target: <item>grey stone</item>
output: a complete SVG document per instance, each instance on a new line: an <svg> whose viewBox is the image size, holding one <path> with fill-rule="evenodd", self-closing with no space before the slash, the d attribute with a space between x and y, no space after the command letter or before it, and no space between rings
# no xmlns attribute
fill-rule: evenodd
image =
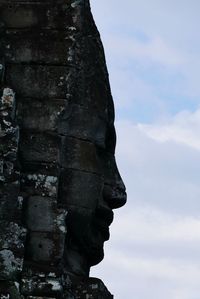
<svg viewBox="0 0 200 299"><path fill-rule="evenodd" d="M49 296L53 297L56 296L56 298L60 298L63 292L63 289L59 279L51 278L52 277L46 278L32 277L31 279L27 278L23 278L22 280L21 287L21 291L23 295L31 295L35 296L33 298L36 296L40 298L45 298L45 296Z"/></svg>
<svg viewBox="0 0 200 299"><path fill-rule="evenodd" d="M58 133L63 135L70 136L90 141L94 143L98 146L105 148L105 141L106 123L106 119L104 119L105 115L100 110L90 109L86 107L71 103L67 103L66 107L63 110L60 116L58 124Z"/></svg>
<svg viewBox="0 0 200 299"><path fill-rule="evenodd" d="M66 168L78 170L93 173L100 173L100 166L98 163L98 158L96 154L96 149L94 144L90 142L81 140L76 138L64 137L63 136L61 146L62 150L60 152L60 157L59 162L62 168Z"/></svg>
<svg viewBox="0 0 200 299"><path fill-rule="evenodd" d="M60 122L60 116L65 108L65 100L60 99L58 100L46 100L41 101L33 99L29 99L18 99L17 116L17 120L19 124L22 129L26 129L31 131L46 132L46 131L53 132L57 131L58 127L58 123Z"/></svg>
<svg viewBox="0 0 200 299"><path fill-rule="evenodd" d="M16 280L15 282L9 281L0 281L0 299L23 299L23 298L20 293L19 288L19 284Z"/></svg>
<svg viewBox="0 0 200 299"><path fill-rule="evenodd" d="M65 235L65 230L64 232L60 231L60 233L56 232L57 233L35 232L30 232L27 244L27 259L39 263L46 263L52 265L54 265L58 263L62 258L64 249Z"/></svg>
<svg viewBox="0 0 200 299"><path fill-rule="evenodd" d="M58 162L58 160L60 137L55 135L47 134L46 135L29 131L24 131L26 132L22 132L21 136L20 149L19 147L20 154L23 160L28 161L40 162L49 163L54 163Z"/></svg>
<svg viewBox="0 0 200 299"><path fill-rule="evenodd" d="M94 278L84 279L86 278L69 278L69 279L71 283L69 287L70 292L74 297L66 296L67 299L75 298L84 299L113 299L113 297L104 284L100 279Z"/></svg>
<svg viewBox="0 0 200 299"><path fill-rule="evenodd" d="M98 199L100 198L103 188L103 183L102 179L97 174L89 173L82 171L66 169L67 170L62 170L60 175L59 182L59 202L62 206L70 208L70 206L81 207L94 210L96 208Z"/></svg>
<svg viewBox="0 0 200 299"><path fill-rule="evenodd" d="M9 88L2 88L2 95L0 99L0 209L1 216L0 225L0 280L7 281L14 280L18 281L22 268L24 257L24 246L26 234L26 229L22 228L21 218L22 214L21 213L22 206L21 204L23 200L20 196L20 175L18 161L19 130L15 123L15 95L13 90Z"/></svg>
<svg viewBox="0 0 200 299"><path fill-rule="evenodd" d="M0 250L0 279L3 280L9 280L18 279L20 272L21 274L23 262L23 258L19 258L15 256L12 250L8 249L2 249L4 250Z"/></svg>
<svg viewBox="0 0 200 299"><path fill-rule="evenodd" d="M28 229L33 232L57 232L58 234L62 232L66 234L66 227L65 220L67 213L66 211L61 209L57 209L56 201L49 197L31 196L27 199L26 208L26 224Z"/></svg>
<svg viewBox="0 0 200 299"><path fill-rule="evenodd" d="M63 66L57 66L29 65L18 65L12 64L7 66L6 79L13 87L18 95L23 97L44 98L58 98L65 99L67 94L70 93L68 82L68 75L70 72L69 67Z"/></svg>
<svg viewBox="0 0 200 299"><path fill-rule="evenodd" d="M29 27L30 28L32 27L60 29L65 29L66 27L70 27L74 25L71 12L69 6L70 1L66 1L64 6L62 2L52 6L48 0L37 2L33 0L28 2L25 0L21 1L17 0L1 0L0 7L0 17L2 25L8 28L18 29L21 28L21 29Z"/></svg>
<svg viewBox="0 0 200 299"><path fill-rule="evenodd" d="M35 63L46 64L59 65L61 64L66 65L71 63L68 61L67 57L70 53L73 43L74 38L69 36L67 32L64 33L57 30L34 30L24 30L26 31L18 30L7 30L5 38L3 43L1 44L0 49L6 53L5 57L7 62L12 63ZM54 41L52 44L52 40Z"/></svg>

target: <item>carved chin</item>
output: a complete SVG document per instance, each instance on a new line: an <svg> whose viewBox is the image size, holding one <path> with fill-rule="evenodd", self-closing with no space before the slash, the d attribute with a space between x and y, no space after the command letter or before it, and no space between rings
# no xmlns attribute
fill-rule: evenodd
<svg viewBox="0 0 200 299"><path fill-rule="evenodd" d="M101 231L96 231L93 229L92 228L92 232L85 238L84 250L87 256L89 263L91 266L95 265L99 263L103 260L104 256L104 244L105 240L104 236Z"/></svg>
<svg viewBox="0 0 200 299"><path fill-rule="evenodd" d="M91 266L95 265L99 263L103 260L104 256L104 243L105 241L104 234L100 231L94 229L96 228L92 227L84 231L82 229L82 232L80 236L80 231L75 233L74 236L74 240L78 246L80 250L80 251L84 252L84 253L88 260L89 265Z"/></svg>
<svg viewBox="0 0 200 299"><path fill-rule="evenodd" d="M90 217L76 213L70 213L67 223L68 223L68 231L70 235L71 240L75 243L79 251L83 253L86 257L90 266L96 265L103 260L104 254L104 242L109 239L109 229L108 225L104 224L99 225L93 216Z"/></svg>

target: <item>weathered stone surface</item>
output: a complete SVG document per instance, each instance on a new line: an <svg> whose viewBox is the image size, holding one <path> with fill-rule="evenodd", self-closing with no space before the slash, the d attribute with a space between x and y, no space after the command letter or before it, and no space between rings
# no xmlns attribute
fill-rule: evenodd
<svg viewBox="0 0 200 299"><path fill-rule="evenodd" d="M103 187L103 183L102 179L98 175L81 171L66 169L67 170L62 170L60 175L59 182L59 202L62 206L71 207L81 207L90 209L94 210L97 204L97 200L100 198L102 191ZM90 185L90 188L86 187Z"/></svg>
<svg viewBox="0 0 200 299"><path fill-rule="evenodd" d="M23 1L12 0L6 1L8 0L1 0L0 5L0 12L1 26L8 28L18 29L21 28L21 29L29 27L49 28L58 29L65 29L66 27L70 27L74 25L71 12L69 8L69 1L65 1L64 5L62 0L60 4L58 0L56 5L52 5L52 1L47 0L39 2L22 0Z"/></svg>
<svg viewBox="0 0 200 299"><path fill-rule="evenodd" d="M21 133L20 152L21 158L26 161L42 162L47 163L54 163L58 162L59 156L59 149L60 137L54 135L37 133L29 131L30 132L26 131Z"/></svg>
<svg viewBox="0 0 200 299"><path fill-rule="evenodd" d="M69 299L73 298L74 299L113 299L113 297L109 291L107 289L101 280L96 278L88 278L90 279L78 278L68 277L68 286L69 294L65 298Z"/></svg>
<svg viewBox="0 0 200 299"><path fill-rule="evenodd" d="M19 284L18 282L14 282L0 281L0 299L22 299L22 295L21 297L19 289Z"/></svg>
<svg viewBox="0 0 200 299"><path fill-rule="evenodd" d="M47 277L41 278L43 277L32 277L31 279L25 278L22 279L21 287L21 291L23 295L30 295L37 296L41 297L46 296L49 298L50 296L52 297L56 296L56 298L61 298L61 296L63 293L63 289L61 283L58 279L50 277L49 278Z"/></svg>
<svg viewBox="0 0 200 299"><path fill-rule="evenodd" d="M28 298L33 299L33 298L44 299L49 297L53 299L54 297L57 298L55 299L62 298L63 290L61 275L55 268L55 272L54 269L49 266L47 266L46 271L40 271L37 266L37 270L30 264L29 266L26 262L26 267L24 270L24 275L21 284L21 293L26 296L29 295ZM40 267L44 270L46 266L43 263Z"/></svg>
<svg viewBox="0 0 200 299"><path fill-rule="evenodd" d="M3 221L1 219L0 224L0 248L4 250L5 249L11 249L15 251L15 253L18 253L18 256L21 252L21 257L23 258L24 245L26 233L26 231L23 227L18 224L13 222L9 222ZM5 225L6 223L6 226L2 226Z"/></svg>
<svg viewBox="0 0 200 299"><path fill-rule="evenodd" d="M0 250L0 267L1 277L0 275L1 280L18 280L19 278L19 276L22 270L23 260L23 258L20 258L15 255L14 254L12 250L8 249L2 249L4 250Z"/></svg>
<svg viewBox="0 0 200 299"><path fill-rule="evenodd" d="M60 231L60 232L53 233L39 232L30 232L27 244L27 259L36 262L41 263L45 263L53 265L57 264L61 259L63 255L65 238L65 230L64 232Z"/></svg>
<svg viewBox="0 0 200 299"><path fill-rule="evenodd" d="M26 224L28 229L33 232L55 232L59 233L61 232L65 233L66 229L65 220L67 213L66 211L61 209L57 209L56 201L49 197L31 196L27 199L26 206Z"/></svg>
<svg viewBox="0 0 200 299"><path fill-rule="evenodd" d="M102 110L89 109L86 107L71 103L67 103L60 116L58 124L58 133L65 135L74 137L90 141L101 147L105 147L105 143L106 125L105 113L102 113ZM77 119L79 120L77 123Z"/></svg>
<svg viewBox="0 0 200 299"><path fill-rule="evenodd" d="M60 295L64 293L64 298L67 299L113 299L113 297L107 289L101 280L94 278L85 279L83 278L75 278L70 276L64 277L64 281L60 281L54 277L42 276L38 279L34 278L32 280L24 279L22 283L23 292L26 296L30 293L35 293L35 296L29 296L26 298L33 299L47 299L45 295L51 296L56 295L56 298L61 298ZM43 293L42 298L40 295L42 291ZM63 287L60 285L63 284Z"/></svg>
<svg viewBox="0 0 200 299"><path fill-rule="evenodd" d="M6 79L9 83L15 90L18 96L27 97L40 98L38 99L45 98L58 98L65 99L67 94L69 93L67 81L68 81L69 67L61 66L54 66L32 65L9 65L7 68Z"/></svg>
<svg viewBox="0 0 200 299"><path fill-rule="evenodd" d="M90 141L100 147L105 148L105 138L107 127L107 121L104 115L101 111L90 109L80 105L71 103L69 101L60 99L56 100L55 99L39 100L31 98L18 99L17 114L17 120L20 126L24 130L29 130L41 132L49 131L56 132L61 135L69 136L81 139Z"/></svg>
<svg viewBox="0 0 200 299"><path fill-rule="evenodd" d="M0 46L0 51L7 53L5 57L7 62L12 63L31 63L44 64L63 65L70 64L70 60L69 60L71 48L73 44L73 38L69 36L68 32L62 32L55 30L43 30L38 31L28 30L24 31L20 30L7 30L4 41Z"/></svg>
<svg viewBox="0 0 200 299"><path fill-rule="evenodd" d="M21 185L21 190L26 194L26 198L28 196L40 195L38 196L48 196L54 199L57 195L58 189L57 191L58 185L58 181L57 177L53 176L51 176L39 173L32 173L30 174L24 174L22 178Z"/></svg>
<svg viewBox="0 0 200 299"><path fill-rule="evenodd" d="M3 84L4 77L5 71L5 61L3 57L2 59L3 55L3 52L1 55L2 57L0 57L0 86L4 85Z"/></svg>
<svg viewBox="0 0 200 299"><path fill-rule="evenodd" d="M66 105L66 101L61 99L59 100L43 100L41 101L28 98L30 99L18 99L17 116L17 120L21 128L24 130L43 132L47 131L54 132L58 130L58 128L62 112L64 111Z"/></svg>
<svg viewBox="0 0 200 299"><path fill-rule="evenodd" d="M76 138L64 137L63 137L61 143L62 141L61 148L59 162L61 167L64 168L74 169L93 173L100 173L100 167L98 163L98 158L96 154L96 149L93 143L81 140Z"/></svg>
<svg viewBox="0 0 200 299"><path fill-rule="evenodd" d="M2 91L2 95L0 101L0 209L1 216L0 225L0 280L19 280L19 276L22 270L22 266L24 257L24 247L26 231L21 224L21 204L23 200L20 196L20 176L17 153L18 153L19 130L15 123L15 96L13 90L9 88L4 88Z"/></svg>

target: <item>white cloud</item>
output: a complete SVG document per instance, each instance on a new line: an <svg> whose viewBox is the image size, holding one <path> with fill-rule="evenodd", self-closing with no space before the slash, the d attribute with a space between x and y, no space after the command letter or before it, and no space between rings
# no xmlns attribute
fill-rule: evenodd
<svg viewBox="0 0 200 299"><path fill-rule="evenodd" d="M182 143L191 147L195 149L200 150L200 108L194 112L184 111L179 113L174 117L169 120L165 123L161 124L151 124L147 125L141 124L138 125L139 129L153 139L157 141L164 142L173 141L177 143Z"/></svg>
<svg viewBox="0 0 200 299"><path fill-rule="evenodd" d="M160 36L148 36L148 40L145 42L139 40L132 34L127 36L119 35L113 35L113 34L106 37L106 42L109 46L110 50L116 59L118 59L131 62L133 60L140 60L140 63L149 65L153 63L157 63L162 66L169 67L179 66L183 63L183 59L178 51L171 46L166 43Z"/></svg>

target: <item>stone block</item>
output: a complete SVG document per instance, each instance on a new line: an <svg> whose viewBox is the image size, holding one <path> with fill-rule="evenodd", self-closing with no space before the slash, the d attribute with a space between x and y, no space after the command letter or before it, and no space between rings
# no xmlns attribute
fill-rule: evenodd
<svg viewBox="0 0 200 299"><path fill-rule="evenodd" d="M50 232L54 231L54 223L56 218L55 215L55 210L56 204L54 199L54 202L51 198L36 196L32 196L27 199L25 203L26 207L25 211L26 225L29 231L42 232Z"/></svg>
<svg viewBox="0 0 200 299"><path fill-rule="evenodd" d="M46 100L40 101L33 99L18 99L17 116L17 120L19 125L21 129L25 129L37 131L42 132L49 131L53 131L51 132L57 131L59 119L61 114L65 107L65 100Z"/></svg>
<svg viewBox="0 0 200 299"><path fill-rule="evenodd" d="M55 278L47 277L42 278L40 277L34 276L36 277L28 278L24 277L22 280L21 287L21 292L22 294L28 296L26 295L32 296L27 298L38 298L43 299L47 296L49 298L61 298L62 292L63 294L63 289L60 280Z"/></svg>
<svg viewBox="0 0 200 299"><path fill-rule="evenodd" d="M0 15L1 25L7 28L19 29L40 27L41 28L66 29L66 27L70 27L74 26L71 11L69 8L69 1L57 1L57 4L52 5L52 1L45 0L41 1L29 0L31 1L23 0L22 1L16 0L0 0Z"/></svg>
<svg viewBox="0 0 200 299"><path fill-rule="evenodd" d="M59 137L48 134L36 133L30 131L26 131L21 133L20 141L20 145L19 152L23 161L30 161L48 163L54 163L58 162L59 144Z"/></svg>
<svg viewBox="0 0 200 299"><path fill-rule="evenodd" d="M17 207L16 206L18 199L17 195L19 194L20 189L19 180L19 176L16 181L6 182L4 180L0 181L0 191L1 205L2 209L5 209L4 211L6 211L6 206L5 207L6 202L4 201L7 201L8 207L7 205L8 210L7 210L8 212L10 208L10 213L12 209L12 203L13 205L13 209L12 214L7 214L8 217L9 215L9 219L10 219L14 218L12 216L13 213L15 216L15 212L19 213L19 210L13 210ZM1 219L5 219L3 215Z"/></svg>
<svg viewBox="0 0 200 299"><path fill-rule="evenodd" d="M2 221L1 219L0 226L0 280L10 280L17 279L22 269L24 254L24 246L26 234L26 230L21 226L18 223Z"/></svg>
<svg viewBox="0 0 200 299"><path fill-rule="evenodd" d="M3 84L5 71L5 60L0 57L0 86ZM1 57L2 55L4 54L0 52Z"/></svg>
<svg viewBox="0 0 200 299"><path fill-rule="evenodd" d="M70 64L71 54L71 48L74 42L72 37L64 31L50 30L41 30L36 30L6 30L6 34L2 37L0 47L0 52L5 53L4 57L7 63L35 63L42 64L65 65Z"/></svg>
<svg viewBox="0 0 200 299"><path fill-rule="evenodd" d="M68 295L69 293L69 296L64 297L68 299L72 298L75 299L75 298L84 299L113 299L113 296L108 290L102 281L99 279L91 277L92 278L81 278L69 276L66 280L71 283L65 286L64 285L64 290L69 291L65 293Z"/></svg>
<svg viewBox="0 0 200 299"><path fill-rule="evenodd" d="M96 145L100 147L105 148L105 143L107 124L107 120L102 117L99 111L88 109L86 107L74 104L62 99L56 100L53 99L49 100L24 99L20 98L18 99L17 116L17 120L21 129L25 129L37 131L42 132L48 131L57 132L62 135L69 136L93 142Z"/></svg>
<svg viewBox="0 0 200 299"><path fill-rule="evenodd" d="M29 173L27 174L23 174L21 182L21 190L26 193L26 197L34 195L47 196L51 197L52 198L56 198L57 194L58 182L58 178L54 176L44 174L36 173Z"/></svg>
<svg viewBox="0 0 200 299"><path fill-rule="evenodd" d="M93 210L96 208L98 200L101 198L102 194L103 185L103 181L101 177L95 174L89 173L82 171L66 169L67 170L62 170L60 175L59 182L59 196L58 200L60 205L68 208L73 207L75 208L80 207Z"/></svg>
<svg viewBox="0 0 200 299"><path fill-rule="evenodd" d="M88 100L89 106L94 108L95 110L100 111L108 115L108 119L110 120L114 118L114 113L113 102L109 83L107 70L103 62L105 61L104 54L102 50L102 45L98 38L91 37L86 36L82 42L84 46L84 50L82 52L82 60L84 61L85 81L85 95Z"/></svg>
<svg viewBox="0 0 200 299"><path fill-rule="evenodd" d="M28 162L23 161L22 165L21 186L21 191L24 195L24 197L28 198L28 197L37 195L41 196L45 196L53 198L57 198L58 179L59 171L58 166L54 163L45 163L41 162L27 161Z"/></svg>
<svg viewBox="0 0 200 299"><path fill-rule="evenodd" d="M24 246L26 234L26 229L21 226L17 223L13 222L3 221L1 219L0 224L0 250L8 249L13 251L19 257L23 257L24 250Z"/></svg>
<svg viewBox="0 0 200 299"><path fill-rule="evenodd" d="M105 147L105 142L106 130L107 120L101 117L100 111L95 110L91 109L87 109L86 107L78 105L71 103L67 104L59 118L58 127L58 133L65 135L74 137L90 141L101 147Z"/></svg>
<svg viewBox="0 0 200 299"><path fill-rule="evenodd" d="M20 294L19 288L19 284L16 280L16 282L6 281L0 281L0 299L22 299L21 295Z"/></svg>
<svg viewBox="0 0 200 299"><path fill-rule="evenodd" d="M52 176L57 177L59 174L59 166L54 163L47 163L31 161L22 161L21 159L20 163L21 161L22 178L24 177L22 176L27 176L30 174L39 174L47 176Z"/></svg>
<svg viewBox="0 0 200 299"><path fill-rule="evenodd" d="M60 264L50 265L51 264L36 263L32 261L25 260L24 262L23 269L22 278L30 279L38 277L37 278L43 281L47 278L57 278L62 276L62 267L60 267Z"/></svg>
<svg viewBox="0 0 200 299"><path fill-rule="evenodd" d="M28 198L25 204L26 206L25 213L26 221L26 225L29 231L36 232L61 232L65 233L66 231L65 219L67 214L65 210L61 210L57 209L57 206L55 201L48 197L33 196Z"/></svg>
<svg viewBox="0 0 200 299"><path fill-rule="evenodd" d="M28 238L26 252L27 256L27 260L39 263L54 265L58 263L61 259L63 256L64 245L65 239L65 232L55 233L34 232L30 232Z"/></svg>
<svg viewBox="0 0 200 299"><path fill-rule="evenodd" d="M75 138L66 137L62 137L62 143L61 147L59 163L62 168L68 168L90 172L99 174L101 173L101 169L96 152L95 146L93 143L85 141Z"/></svg>
<svg viewBox="0 0 200 299"><path fill-rule="evenodd" d="M17 159L18 141L18 128L11 128L13 129L10 135L7 131L1 131L1 133L6 134L0 138L0 159L2 159L5 161L10 162L15 162ZM6 166L5 162L4 161L5 166ZM1 114L0 116L1 118Z"/></svg>
<svg viewBox="0 0 200 299"><path fill-rule="evenodd" d="M0 250L0 280L9 280L18 279L20 274L22 270L23 262L23 258L17 257L16 257L14 252L12 250L8 249L2 249L4 250Z"/></svg>
<svg viewBox="0 0 200 299"><path fill-rule="evenodd" d="M1 221L9 221L13 222L15 221L19 222L21 218L21 207L23 199L23 198L19 196L16 199L16 193L13 192L15 192L19 190L19 188L15 188L15 189L11 191L15 194L9 196L9 194L6 195L4 192L5 192L5 189L0 191L4 191L2 192L2 197L0 192L0 205L1 217ZM9 185L7 191L9 191L10 190ZM0 190L1 188L1 183L0 185ZM0 230L1 232L1 227Z"/></svg>
<svg viewBox="0 0 200 299"><path fill-rule="evenodd" d="M68 76L70 72L69 67L65 66L53 66L31 65L7 65L6 79L7 83L12 86L15 90L17 95L21 97L34 98L42 99L43 98L59 98L64 99L66 98L66 94L70 93L68 80Z"/></svg>

